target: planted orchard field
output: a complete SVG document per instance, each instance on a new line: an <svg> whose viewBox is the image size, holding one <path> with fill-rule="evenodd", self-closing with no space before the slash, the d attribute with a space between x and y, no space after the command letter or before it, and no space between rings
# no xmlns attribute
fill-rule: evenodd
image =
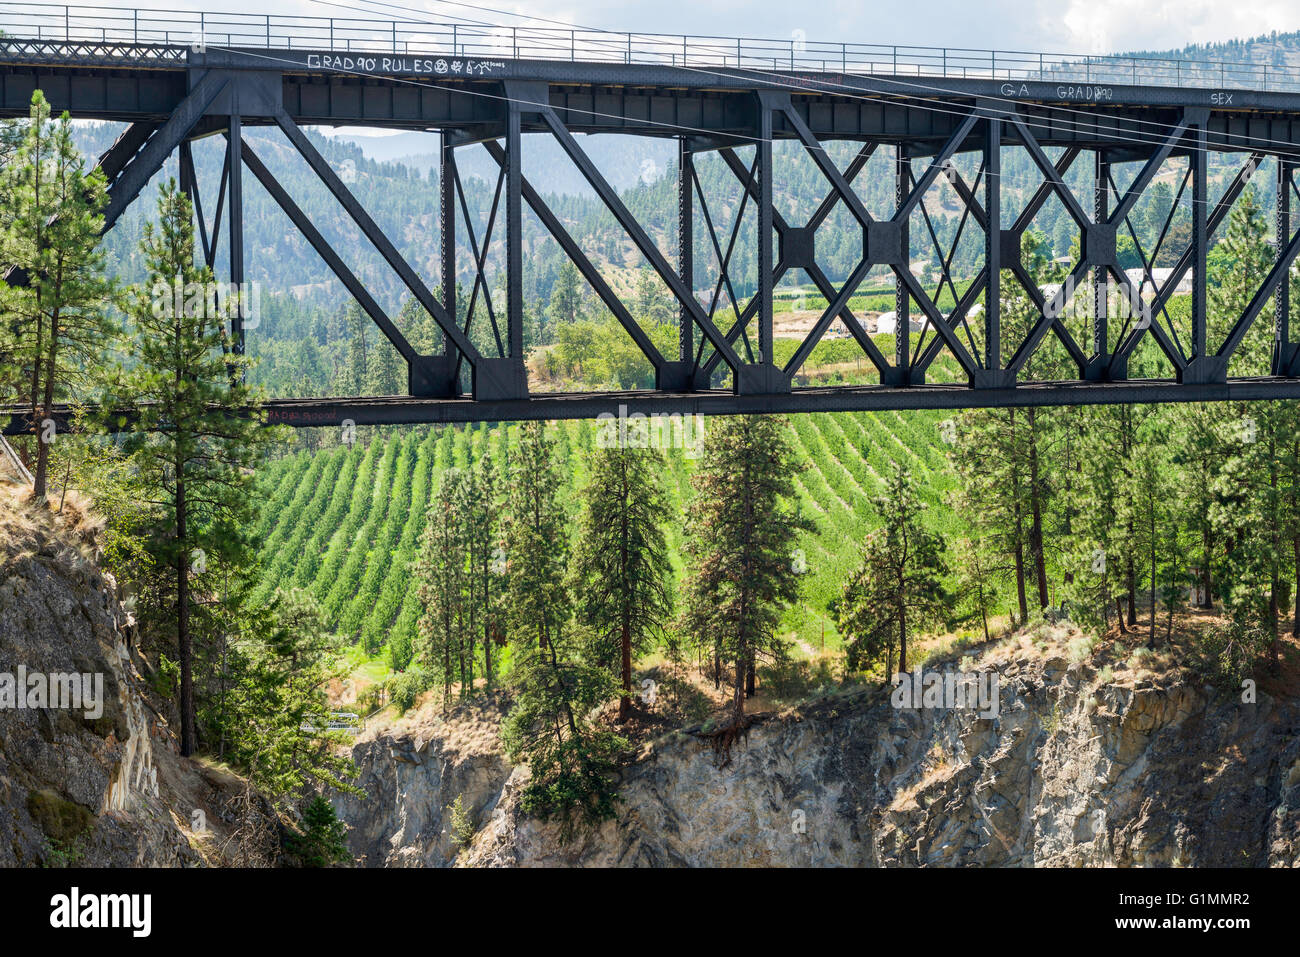
<svg viewBox="0 0 1300 957"><path fill-rule="evenodd" d="M264 596L279 588L304 587L319 600L329 626L360 646L368 660L383 660L387 643L415 641L421 609L411 581L427 506L447 468L468 468L484 454L492 454L502 471L518 439L519 424L480 425L378 434L354 446L299 453L266 468L262 485L267 504L261 529ZM800 601L785 612L782 631L797 640L796 654L839 641L826 607L858 562L863 539L880 521L872 504L897 461L918 481L923 498L933 506L942 506L954 481L947 468L939 413L814 413L789 418L789 437L799 468L793 479L802 510L817 530L791 540L791 559L805 569ZM557 468L570 484L562 499L571 517L577 517L589 451L597 446L598 423L574 420L549 426ZM664 449L663 488L675 517L664 530L675 574L683 572L684 511L692 495L691 478L700 452L698 446ZM940 532L953 520L949 509L934 507L928 518Z"/></svg>

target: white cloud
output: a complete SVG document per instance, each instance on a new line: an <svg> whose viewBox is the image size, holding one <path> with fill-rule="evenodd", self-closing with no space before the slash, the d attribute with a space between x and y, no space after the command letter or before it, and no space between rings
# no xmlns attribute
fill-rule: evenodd
<svg viewBox="0 0 1300 957"><path fill-rule="evenodd" d="M1178 48L1190 43L1200 43L1255 36L1273 31L1295 30L1300 24L1294 0L1254 0L1248 3L1224 3L1217 0L1069 0L1061 17L1064 28L1064 52L1103 53L1137 50ZM1061 48L1044 37L1044 46Z"/></svg>

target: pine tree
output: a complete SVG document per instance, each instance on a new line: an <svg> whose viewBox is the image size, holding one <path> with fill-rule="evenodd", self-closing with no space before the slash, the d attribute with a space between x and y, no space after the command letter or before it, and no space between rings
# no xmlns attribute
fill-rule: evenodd
<svg viewBox="0 0 1300 957"><path fill-rule="evenodd" d="M569 617L569 598L566 582L568 555L567 517L559 500L561 481L543 423L529 422L521 426L518 443L512 453L505 532L507 563L506 615L508 631L512 638L543 647L561 632Z"/></svg>
<svg viewBox="0 0 1300 957"><path fill-rule="evenodd" d="M483 656L483 674L490 688L494 680L493 646L502 638L500 579L505 570L498 529L500 522L496 469L492 455L484 451L468 475L464 490L463 506L468 583L468 597L471 658L474 641L481 637Z"/></svg>
<svg viewBox="0 0 1300 957"><path fill-rule="evenodd" d="M461 509L465 479L461 470L453 468L442 473L436 493L428 506L426 524L421 540L421 551L415 572L419 598L424 611L419 624L421 639L419 658L432 672L441 676L443 685L443 711L447 711L451 700L451 689L456 677L456 665L460 660L465 639L465 627L467 590L465 517Z"/></svg>
<svg viewBox="0 0 1300 957"><path fill-rule="evenodd" d="M925 507L916 494L915 485L902 466L897 463L888 478L886 492L873 500L874 509L883 523L865 542L861 564L846 583L834 610L841 633L846 636L849 668L855 670L866 662L882 658L888 678L893 648L898 647L898 673L906 671L908 629L941 622L951 607L951 599L943 585L947 572L941 539L926 528L922 518Z"/></svg>
<svg viewBox="0 0 1300 957"><path fill-rule="evenodd" d="M1270 652L1270 670L1276 672L1280 667L1279 617L1284 593L1283 567L1293 559L1291 542L1284 536L1295 520L1289 513L1290 496L1284 483L1292 470L1285 458L1291 451L1298 425L1295 405L1290 403L1266 402L1245 406L1245 416L1239 421L1235 441L1226 447L1226 459L1216 482L1217 499L1212 514L1217 532L1227 546L1224 554L1225 580L1231 583L1224 600L1229 613L1241 634L1260 633Z"/></svg>
<svg viewBox="0 0 1300 957"><path fill-rule="evenodd" d="M506 535L508 563L507 612L511 642L513 706L502 728L503 743L513 760L526 759L531 774L520 803L531 813L560 820L562 838L567 839L580 822L595 823L614 815L615 792L612 776L627 741L591 719L592 711L612 697L616 687L607 673L584 662L569 630L570 608L565 572L568 555L565 514L559 500L561 484L543 423L525 423L512 461Z"/></svg>
<svg viewBox="0 0 1300 957"><path fill-rule="evenodd" d="M592 631L587 660L618 674L621 688L619 721L627 720L631 711L632 665L634 658L647 651L663 633L672 612L671 570L663 528L670 518L660 479L666 465L661 454L653 449L623 447L593 450L588 460L589 480L582 492L583 508L572 569L572 586L579 622Z"/></svg>
<svg viewBox="0 0 1300 957"><path fill-rule="evenodd" d="M255 544L249 537L257 502L252 469L279 434L264 427L264 414L258 410L260 395L244 383L241 360L228 351L223 308L212 309L210 272L195 265L192 209L187 199L170 180L160 190L157 225L147 223L140 249L150 278L148 287L135 291L131 305L133 366L125 390L140 406L132 446L143 490L141 495L154 523L149 546L159 567L170 569L171 579L158 582L158 594L169 627L174 627L181 671L181 753L191 755L197 746L193 673L193 594L215 591L218 569L245 574L255 559Z"/></svg>
<svg viewBox="0 0 1300 957"><path fill-rule="evenodd" d="M1028 619L1029 607L1027 593L1028 509L1026 492L1029 482L1024 456L1023 410L973 410L962 413L946 427L951 443L948 456L962 482L961 504L970 526L989 549L989 565L995 578L1012 578L1018 606L1019 621L1023 624Z"/></svg>
<svg viewBox="0 0 1300 957"><path fill-rule="evenodd" d="M733 722L742 722L746 693L752 694L752 675L758 658L779 656L783 647L776 628L782 609L798 597L798 576L792 560L792 544L798 533L812 528L793 506L795 464L784 418L757 415L711 419L692 484L696 493L688 508L685 550L690 565L684 583L684 630L715 658L715 676L724 662L733 672Z"/></svg>
<svg viewBox="0 0 1300 957"><path fill-rule="evenodd" d="M311 786L321 785L356 793L347 780L356 772L351 760L340 751L341 735L327 731L330 719L328 692L330 684L345 677L350 670L340 653L339 639L326 627L317 604L308 593L296 590L277 594L271 604L260 607L249 601L239 602L238 638L230 649L231 686L225 706L223 731L229 759L245 770L251 783L264 793L290 799Z"/></svg>
<svg viewBox="0 0 1300 957"><path fill-rule="evenodd" d="M48 487L49 447L55 436L48 426L56 400L93 398L88 393L104 380L108 347L119 330L108 314L115 287L104 275L104 257L99 245L107 196L104 176L97 168L88 172L74 144L68 113L53 123L45 96L38 89L32 96L29 123L14 161L4 176L6 199L0 233L0 264L22 270L27 284L4 288L0 298L0 382L23 382L23 402L30 408L32 433L37 439L32 500L45 504Z"/></svg>
<svg viewBox="0 0 1300 957"><path fill-rule="evenodd" d="M288 842L291 850L297 857L301 866L315 868L328 867L334 864L347 862L350 858L346 843L346 827L337 817L331 804L322 796L316 795L303 810L299 832L292 835Z"/></svg>
<svg viewBox="0 0 1300 957"><path fill-rule="evenodd" d="M582 300L581 289L579 283L579 274L575 266L566 257L560 265L551 293L549 312L552 322L558 326L578 320Z"/></svg>

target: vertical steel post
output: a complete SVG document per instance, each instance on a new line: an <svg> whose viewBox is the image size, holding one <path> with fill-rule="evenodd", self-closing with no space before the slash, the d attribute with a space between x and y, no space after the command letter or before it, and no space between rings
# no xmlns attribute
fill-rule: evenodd
<svg viewBox="0 0 1300 957"><path fill-rule="evenodd" d="M758 232L757 259L758 281L758 329L759 361L766 364L774 364L773 339L773 188L772 110L760 95L759 140L757 147L757 172L759 187L757 226Z"/></svg>
<svg viewBox="0 0 1300 957"><path fill-rule="evenodd" d="M455 156L452 131L444 130L441 139L440 174L440 218L441 278L444 307L454 322L459 322L457 303L456 259ZM450 356L452 347L449 339L444 336L444 355Z"/></svg>
<svg viewBox="0 0 1300 957"><path fill-rule="evenodd" d="M1103 362L1109 353L1109 275L1106 265L1094 265L1093 276L1094 286L1093 291L1094 307L1093 336L1093 355ZM1109 180L1111 173L1111 163L1104 151L1099 149L1095 153L1094 222L1103 223L1109 221Z"/></svg>
<svg viewBox="0 0 1300 957"><path fill-rule="evenodd" d="M1206 355L1207 303L1206 298L1208 238L1207 128L1202 124L1196 128L1194 147L1189 161L1192 165L1193 185L1192 206L1194 259L1193 263L1192 324L1193 357L1199 358Z"/></svg>
<svg viewBox="0 0 1300 957"><path fill-rule="evenodd" d="M678 273L683 285L694 294L693 227L693 181L694 159L686 137L678 139ZM679 308L679 361L686 362L693 361L693 319L687 306L683 303Z"/></svg>
<svg viewBox="0 0 1300 957"><path fill-rule="evenodd" d="M508 346L509 355L516 370L521 370L523 365L523 333L522 246L522 222L521 115L518 103L512 99L508 105L506 137L507 169L506 178L506 200L507 306Z"/></svg>
<svg viewBox="0 0 1300 957"><path fill-rule="evenodd" d="M232 312L231 321L232 348L236 355L243 355L245 351L243 320L244 304L244 264L242 182L242 127L240 115L236 112L229 117L228 162L228 177L230 280L232 287L231 295L239 294L238 307ZM232 100L237 104L237 91L232 89Z"/></svg>
<svg viewBox="0 0 1300 957"><path fill-rule="evenodd" d="M909 312L910 298L903 280L896 277L895 314L896 327L895 362L900 384L910 384L911 375L910 364L910 325ZM904 144L898 143L896 147L895 176L895 187L896 209L901 209L907 199L910 182L910 161ZM910 270L910 229L906 220L899 224L903 263L901 268Z"/></svg>
<svg viewBox="0 0 1300 957"><path fill-rule="evenodd" d="M1274 375L1293 375L1292 347L1289 334L1290 284L1288 275L1279 282L1276 295L1275 339L1272 371ZM1282 156L1277 157L1276 196L1276 246L1278 259L1281 259L1291 236L1291 183L1294 166L1290 160Z"/></svg>
<svg viewBox="0 0 1300 957"><path fill-rule="evenodd" d="M1002 368L1000 336L1000 283L1002 266L1000 189L1001 183L1001 165L1000 161L1002 120L990 117L987 122L987 135L984 152L985 174L986 240L986 261L988 277L985 295L985 370L994 371Z"/></svg>

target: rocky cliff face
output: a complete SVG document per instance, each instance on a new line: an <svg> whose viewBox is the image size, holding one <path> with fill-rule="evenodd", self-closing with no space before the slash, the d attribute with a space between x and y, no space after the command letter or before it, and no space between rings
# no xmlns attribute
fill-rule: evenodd
<svg viewBox="0 0 1300 957"><path fill-rule="evenodd" d="M977 665L999 674L1000 713L988 719L971 710L896 709L879 689L830 697L756 723L734 747L725 768L709 744L680 733L653 743L624 773L619 819L562 846L554 828L520 814L516 799L527 769L513 770L498 794L493 789L508 769L502 763L479 775L435 738L411 741L411 753L382 733L363 747L370 782L382 782L382 797L365 811L348 807L344 816L390 861L441 864L452 848L441 836L448 793L472 793L481 829L456 863L473 866L743 866L747 865L924 866L1298 866L1300 857L1300 707L1266 697L1250 705L1203 688L1121 668L1110 675L1028 644L1011 646ZM385 752L428 756L419 765Z"/></svg>
<svg viewBox="0 0 1300 957"><path fill-rule="evenodd" d="M340 818L350 825L349 847L363 866L447 867L454 862L461 840L470 836L493 812L512 769L499 750L500 701L494 697L456 708L446 720L433 711L415 711L395 726L362 733L351 752L359 773L356 783L366 796L336 795L332 801ZM458 835L451 809L459 799L467 830Z"/></svg>
<svg viewBox="0 0 1300 957"><path fill-rule="evenodd" d="M238 815L238 797L246 796L242 780L229 773L179 757L176 738L165 718L148 704L137 656L130 647L131 624L117 598L115 583L89 558L95 531L84 513L70 507L61 516L34 510L21 503L21 490L0 486L0 866L185 866L233 861L255 863L242 845L250 818L265 824L265 808ZM58 707L51 696L39 707L17 707L16 693L30 692L34 675L47 682L50 675L90 675L102 690L102 706Z"/></svg>
<svg viewBox="0 0 1300 957"><path fill-rule="evenodd" d="M36 865L63 861L108 866L181 864L195 857L160 797L154 751L156 720L138 692L138 678L126 645L127 624L112 583L76 546L74 536L49 517L8 506L0 524L0 673L7 675L92 675L102 679L102 715L91 716L93 709L57 707L20 708L6 699L0 718L0 858L0 865Z"/></svg>

